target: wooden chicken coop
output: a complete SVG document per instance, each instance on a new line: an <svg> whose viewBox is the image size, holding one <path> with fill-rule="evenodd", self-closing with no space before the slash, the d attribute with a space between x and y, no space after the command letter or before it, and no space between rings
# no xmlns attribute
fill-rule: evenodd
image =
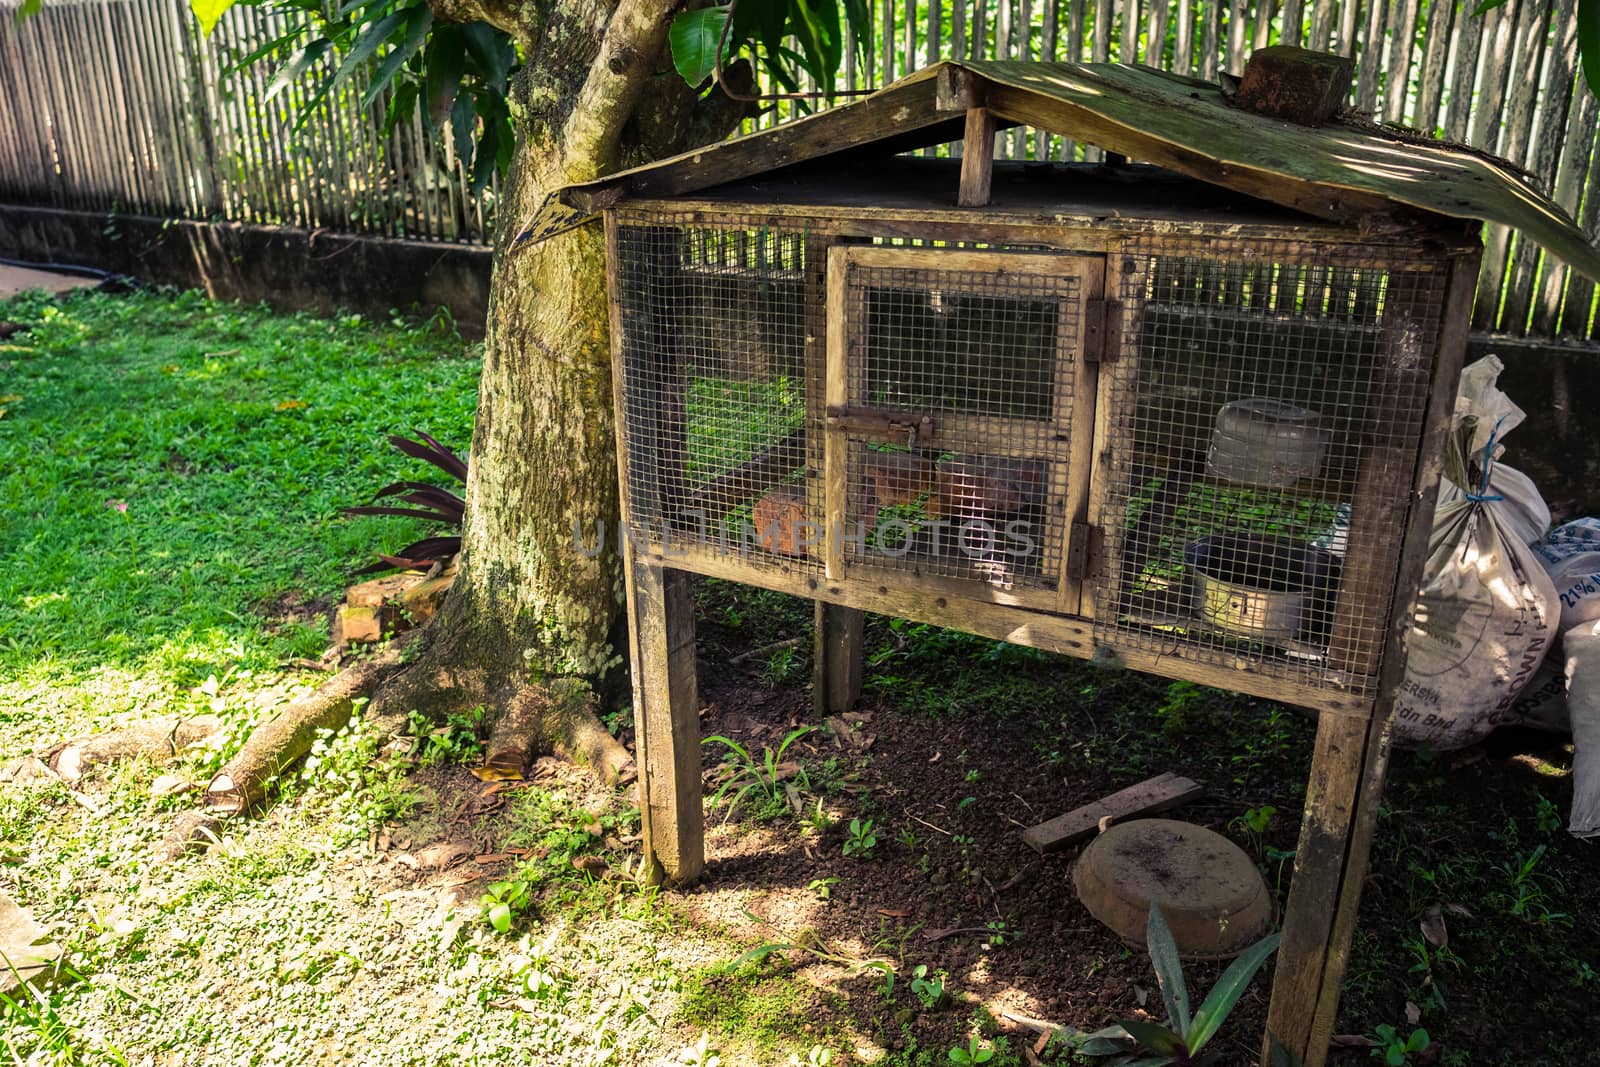
<svg viewBox="0 0 1600 1067"><path fill-rule="evenodd" d="M1214 85L1139 67L995 62L939 65L846 107L564 191L545 205L529 233L534 240L603 214L609 253L617 418L646 857L661 878L685 882L703 870L703 824L690 575L711 575L810 598L818 603L818 703L837 709L859 695L861 613L875 611L1286 702L1319 714L1307 801L1275 978L1268 1030L1287 1050L1319 1065L1327 1049L1387 761L1388 731L1474 296L1482 219L1508 223L1593 277L1600 259L1559 208L1490 158L1364 125L1307 126L1245 109ZM1109 153L1101 165L992 163L995 130L1017 124L1091 144ZM945 159L905 154L949 143Z"/></svg>

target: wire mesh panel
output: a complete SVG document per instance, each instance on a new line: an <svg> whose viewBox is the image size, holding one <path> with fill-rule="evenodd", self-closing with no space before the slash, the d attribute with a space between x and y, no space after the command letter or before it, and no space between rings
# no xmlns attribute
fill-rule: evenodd
<svg viewBox="0 0 1600 1067"><path fill-rule="evenodd" d="M623 373L622 444L626 451L630 533L643 544L689 546L738 556L760 566L806 569L820 567L821 522L807 492L808 442L821 440L808 411L805 235L781 229L691 226L665 216L653 224L628 223L618 226L618 293L621 311Z"/></svg>
<svg viewBox="0 0 1600 1067"><path fill-rule="evenodd" d="M1099 283L1099 258L881 249L849 252L843 294L844 338L841 367L829 368L841 396L830 397L829 426L841 436L845 471L840 536L843 566L912 576L973 581L1055 609L1063 575L1071 474L1069 467L1084 298Z"/></svg>
<svg viewBox="0 0 1600 1067"><path fill-rule="evenodd" d="M1101 372L1112 379L1100 525L1106 538L1096 595L1097 643L1184 655L1221 665L1245 666L1315 688L1371 693L1393 599L1394 573L1409 506L1410 475L1422 434L1445 286L1444 261L1383 261L1380 249L1337 250L1265 243L1165 243L1151 239L1131 245L1121 263L1125 323L1120 358Z"/></svg>

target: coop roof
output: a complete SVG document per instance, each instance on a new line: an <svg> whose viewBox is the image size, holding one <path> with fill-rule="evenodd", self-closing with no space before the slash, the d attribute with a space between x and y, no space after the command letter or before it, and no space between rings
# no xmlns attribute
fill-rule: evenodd
<svg viewBox="0 0 1600 1067"><path fill-rule="evenodd" d="M927 67L863 99L808 117L558 191L547 198L518 241L539 240L573 227L610 204L629 199L682 196L850 149L874 146L893 153L958 139L965 106L980 101L1002 122L1029 125L1333 222L1351 223L1413 209L1445 216L1496 222L1513 227L1590 277L1600 281L1600 255L1564 210L1499 161L1460 146L1408 137L1370 125L1340 124L1309 128L1233 108L1217 85L1143 66L972 60Z"/></svg>

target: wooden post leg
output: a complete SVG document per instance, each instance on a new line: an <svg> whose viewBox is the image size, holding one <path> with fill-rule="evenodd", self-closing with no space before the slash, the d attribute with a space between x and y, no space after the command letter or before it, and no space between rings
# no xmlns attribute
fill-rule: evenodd
<svg viewBox="0 0 1600 1067"><path fill-rule="evenodd" d="M819 600L816 604L816 646L814 676L814 698L816 711L821 716L850 709L860 699L863 683L863 647L864 611L827 603Z"/></svg>
<svg viewBox="0 0 1600 1067"><path fill-rule="evenodd" d="M627 564L639 792L646 879L652 883L686 883L697 879L704 869L704 839L693 604L689 573L630 559Z"/></svg>
<svg viewBox="0 0 1600 1067"><path fill-rule="evenodd" d="M1268 1017L1263 1063L1270 1065L1273 1040L1307 1067L1321 1067L1326 1060L1373 837L1389 755L1389 731L1393 708L1392 694L1379 701L1373 719L1324 713L1320 716L1293 879L1286 909Z"/></svg>

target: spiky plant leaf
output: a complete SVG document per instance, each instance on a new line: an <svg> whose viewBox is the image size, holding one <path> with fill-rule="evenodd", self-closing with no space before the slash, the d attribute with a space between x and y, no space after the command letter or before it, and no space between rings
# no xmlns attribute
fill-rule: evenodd
<svg viewBox="0 0 1600 1067"><path fill-rule="evenodd" d="M1180 1037L1171 1030L1159 1024L1128 1019L1120 1024L1138 1043L1153 1051L1168 1056L1187 1056L1190 1051Z"/></svg>
<svg viewBox="0 0 1600 1067"><path fill-rule="evenodd" d="M1204 1002L1194 1016L1192 1027L1187 1035L1191 1053L1198 1053L1214 1035L1233 1008L1249 983L1277 946L1281 935L1274 933L1246 950L1235 959L1208 994Z"/></svg>
<svg viewBox="0 0 1600 1067"><path fill-rule="evenodd" d="M1152 899L1147 922L1147 944L1170 1025L1178 1035L1188 1035L1191 1027L1191 1016L1188 993L1176 942L1157 902Z"/></svg>

